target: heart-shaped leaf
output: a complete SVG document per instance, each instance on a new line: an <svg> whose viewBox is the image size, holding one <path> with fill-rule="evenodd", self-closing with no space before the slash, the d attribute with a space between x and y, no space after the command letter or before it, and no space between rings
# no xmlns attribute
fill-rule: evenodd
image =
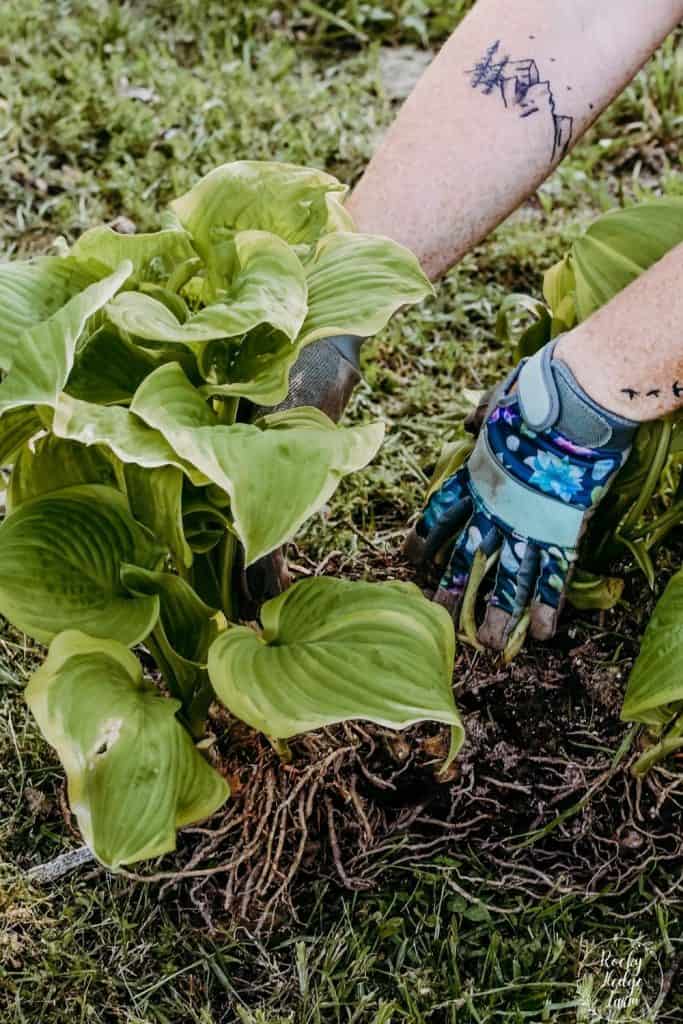
<svg viewBox="0 0 683 1024"><path fill-rule="evenodd" d="M234 236L234 257L230 275L225 281L225 289L219 301L207 306L182 323L167 305L146 294L128 291L118 296L107 308L108 316L119 329L141 339L169 343L196 344L222 338L241 336L261 324L268 324L293 340L298 334L306 314L306 281L302 265L289 245L277 236L261 231L243 231Z"/></svg>
<svg viewBox="0 0 683 1024"><path fill-rule="evenodd" d="M73 297L92 283L93 277L68 258L47 257L34 261L19 261L0 264L0 320L2 327L0 338L0 369L7 371L11 365L15 346L24 331L50 318Z"/></svg>
<svg viewBox="0 0 683 1024"><path fill-rule="evenodd" d="M347 232L337 232L321 239L306 266L308 286L308 312L301 333L301 339L304 345L320 338L341 334L348 334L367 337L380 331L401 306L418 302L434 292L413 252L387 238Z"/></svg>
<svg viewBox="0 0 683 1024"><path fill-rule="evenodd" d="M112 298L130 275L131 264L125 261L114 273L77 294L48 319L24 331L17 344L10 370L0 385L0 416L17 407L39 405L53 406L65 385L72 367L76 344L90 318Z"/></svg>
<svg viewBox="0 0 683 1024"><path fill-rule="evenodd" d="M152 373L138 389L131 405L132 412L165 437L182 459L190 464L230 497L230 508L234 529L244 546L248 565L292 536L305 520L322 507L335 491L342 476L365 466L376 453L383 439L384 427L380 422L358 427L341 428L316 410L296 410L280 414L275 430L269 417L262 422L266 429L250 424L220 425L199 392L190 384L179 366L169 364Z"/></svg>
<svg viewBox="0 0 683 1024"><path fill-rule="evenodd" d="M666 725L675 712L683 708L683 570L679 570L671 579L659 601L645 631L639 654L630 675L621 716L624 721L636 721L659 727Z"/></svg>
<svg viewBox="0 0 683 1024"><path fill-rule="evenodd" d="M0 524L0 612L17 627L41 642L47 642L60 632L77 624L93 636L117 639L130 646L144 639L155 624L159 610L157 597L133 598L120 581L121 564L129 563L151 569L157 568L165 552L150 534L131 517L125 497L113 488L93 484L66 488L23 503Z"/></svg>
<svg viewBox="0 0 683 1024"><path fill-rule="evenodd" d="M391 728L401 728L424 719L449 724L454 732L450 758L454 757L465 735L451 690L454 650L453 624L444 609L426 600L414 584L353 582L326 578L303 580L262 607L263 633L238 625L217 636L209 653L209 677L218 696L233 714L270 736L283 738L344 720L367 719Z"/></svg>
<svg viewBox="0 0 683 1024"><path fill-rule="evenodd" d="M29 681L25 697L46 739L56 748L67 774L69 799L86 843L101 862L112 869L174 850L177 829L212 815L230 795L227 783L203 758L175 716L180 703L165 698L143 677L138 660L120 643L94 638L72 630L61 633L51 645L47 660Z"/></svg>

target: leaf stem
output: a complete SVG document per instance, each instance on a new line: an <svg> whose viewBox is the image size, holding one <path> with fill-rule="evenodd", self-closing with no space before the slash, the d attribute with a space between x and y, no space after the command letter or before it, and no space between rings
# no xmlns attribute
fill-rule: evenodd
<svg viewBox="0 0 683 1024"><path fill-rule="evenodd" d="M196 271L200 269L201 265L201 260L197 257L193 257L182 262L173 270L166 283L166 288L170 291L177 293L194 275Z"/></svg>
<svg viewBox="0 0 683 1024"><path fill-rule="evenodd" d="M289 745L285 739L268 736L267 739L274 750L278 755L283 763L290 764L293 759L293 755Z"/></svg>
<svg viewBox="0 0 683 1024"><path fill-rule="evenodd" d="M480 651L484 649L477 637L477 630L475 616L476 599L482 582L487 574L499 557L500 549L487 558L485 553L480 549L475 552L462 604L459 622L460 633L458 637Z"/></svg>
<svg viewBox="0 0 683 1024"><path fill-rule="evenodd" d="M617 533L618 539L623 540L628 530L636 525L650 502L654 493L669 452L673 427L671 419L665 418L660 423L659 435L651 464L638 497L629 510Z"/></svg>
<svg viewBox="0 0 683 1024"><path fill-rule="evenodd" d="M235 423L239 402L239 398L234 396L218 396L214 398L214 405L216 413L220 423L224 425L232 425Z"/></svg>
<svg viewBox="0 0 683 1024"><path fill-rule="evenodd" d="M234 533L227 529L220 544L218 555L219 567L219 581L221 604L221 609L228 621L234 620L238 614L236 589L234 583L234 576L235 562L238 550L238 540Z"/></svg>
<svg viewBox="0 0 683 1024"><path fill-rule="evenodd" d="M520 652L525 641L531 618L529 608L522 615L514 628L511 632L503 652L503 660L505 664L510 664Z"/></svg>
<svg viewBox="0 0 683 1024"><path fill-rule="evenodd" d="M683 715L679 715L676 719L664 738L645 751L632 767L632 774L637 777L643 777L655 765L677 750L683 748Z"/></svg>

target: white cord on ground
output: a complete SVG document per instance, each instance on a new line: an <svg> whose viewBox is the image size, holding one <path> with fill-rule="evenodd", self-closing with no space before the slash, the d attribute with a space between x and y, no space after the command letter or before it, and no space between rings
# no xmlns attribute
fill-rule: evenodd
<svg viewBox="0 0 683 1024"><path fill-rule="evenodd" d="M44 864L31 868L27 873L27 880L39 884L49 883L82 866L95 860L93 853L86 845L73 850L69 851Z"/></svg>

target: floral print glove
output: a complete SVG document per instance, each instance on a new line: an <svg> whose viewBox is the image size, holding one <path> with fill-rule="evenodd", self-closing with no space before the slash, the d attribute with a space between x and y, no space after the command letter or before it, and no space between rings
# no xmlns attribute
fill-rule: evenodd
<svg viewBox="0 0 683 1024"><path fill-rule="evenodd" d="M406 552L416 563L444 562L444 552L451 552L435 598L457 618L471 574L482 574L485 563L499 559L495 583L488 600L485 620L478 632L479 642L496 649L503 649L528 608L531 636L541 640L553 637L585 524L626 459L638 424L609 412L594 402L579 385L568 366L552 356L558 338L531 358L523 361L493 394L477 444L468 462L435 491L406 542Z"/></svg>

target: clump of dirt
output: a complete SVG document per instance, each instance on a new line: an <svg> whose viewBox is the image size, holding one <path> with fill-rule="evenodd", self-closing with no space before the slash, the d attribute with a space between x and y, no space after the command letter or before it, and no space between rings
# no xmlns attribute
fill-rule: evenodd
<svg viewBox="0 0 683 1024"><path fill-rule="evenodd" d="M231 782L234 798L207 826L185 829L171 870L153 875L164 892L187 886L194 904L211 927L225 912L272 926L283 911L296 915L297 894L314 878L334 878L346 889L365 889L386 879L387 869L418 864L438 856L461 857L465 849L474 855L483 879L494 875L508 899L526 895L625 893L643 878L662 903L681 904L683 853L683 776L672 762L659 766L640 782L629 771L640 752L638 731L618 719L625 683L652 600L643 601L641 580L634 576L626 592L631 604L597 619L568 612L553 644L531 646L511 665L461 645L454 671L457 700L466 724L467 743L448 775L438 774L449 743L447 731L426 723L399 734L363 722L318 731L292 743L293 763L283 765L267 743L220 709L214 709L215 760ZM406 577L404 565L372 550L363 565L377 579ZM325 572L338 570L333 557L326 563Z"/></svg>

